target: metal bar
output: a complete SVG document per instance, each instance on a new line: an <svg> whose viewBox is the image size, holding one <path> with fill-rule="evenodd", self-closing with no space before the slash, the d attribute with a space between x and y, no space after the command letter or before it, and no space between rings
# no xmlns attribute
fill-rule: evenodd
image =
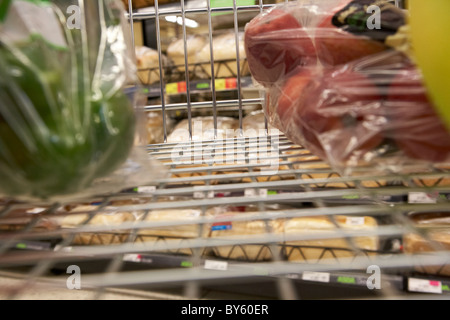
<svg viewBox="0 0 450 320"><path fill-rule="evenodd" d="M192 116L191 107L190 84L190 74L188 57L187 38L186 23L185 0L180 0L181 8L182 23L184 52L185 73L186 91L187 102L188 120L188 124L189 140L193 139L192 138Z"/></svg>
<svg viewBox="0 0 450 320"><path fill-rule="evenodd" d="M208 31L209 37L210 53L211 75L211 79L212 101L213 114L214 124L214 139L217 139L217 104L216 93L215 72L214 61L215 61L214 57L213 34L212 24L211 9L211 5L210 0L206 0L207 4L208 24Z"/></svg>
<svg viewBox="0 0 450 320"><path fill-rule="evenodd" d="M224 13L233 12L234 10L241 11L246 11L250 12L255 11L260 11L261 9L260 5L246 5L244 6L237 6L235 10L233 7L217 7L211 8L211 13ZM155 12L151 10L147 10L146 12L134 12L133 16L135 20L143 20L153 18L155 17ZM177 15L181 15L183 10L180 8L173 9L162 9L160 12L160 16ZM186 14L202 14L208 12L208 7L202 8L186 8L185 11ZM274 4L265 4L261 7L265 10L270 8L274 6Z"/></svg>
<svg viewBox="0 0 450 320"><path fill-rule="evenodd" d="M165 84L163 69L162 50L161 45L160 22L159 7L158 0L155 0L154 6L155 10L155 24L156 28L157 46L158 58L159 64L160 86L160 94L161 104L160 108L162 113L163 131L163 141L166 142L167 140L167 123L166 119Z"/></svg>
<svg viewBox="0 0 450 320"><path fill-rule="evenodd" d="M307 271L314 270L321 272L339 271L344 269L349 270L366 270L369 265L372 261L365 258L357 257L354 259L343 259L341 264L322 263L324 264L281 263L276 264L270 263L261 263L256 266L252 264L231 265L227 272L217 272L217 270L208 270L202 267L191 269L182 268L173 270L153 271L142 271L128 272L116 277L108 278L111 281L104 281L103 275L86 275L83 281L86 281L86 285L94 287L110 287L131 285L154 284L183 283L186 281L196 281L213 280L254 277L263 274L270 276L294 274L300 274ZM430 265L440 265L448 261L449 257L448 252L441 252L440 255L426 256L417 255L405 256L394 256L389 259L380 259L375 262L382 270L388 270L393 268L408 267L418 265L422 263Z"/></svg>
<svg viewBox="0 0 450 320"><path fill-rule="evenodd" d="M135 44L134 29L134 20L133 11L132 0L128 0L128 4L129 10L128 17L130 21L130 26L132 38L132 44L133 48L135 48Z"/></svg>
<svg viewBox="0 0 450 320"><path fill-rule="evenodd" d="M216 106L222 108L235 108L239 103L239 101L235 99L230 100L219 100L216 102ZM210 108L214 105L212 101L203 101L201 102L191 102L190 105L191 108ZM187 109L187 103L172 103L165 106L166 110L183 110ZM241 102L243 106L253 105L261 103L261 99L242 99ZM157 110L161 110L162 106L160 105L148 105L143 108L148 111Z"/></svg>

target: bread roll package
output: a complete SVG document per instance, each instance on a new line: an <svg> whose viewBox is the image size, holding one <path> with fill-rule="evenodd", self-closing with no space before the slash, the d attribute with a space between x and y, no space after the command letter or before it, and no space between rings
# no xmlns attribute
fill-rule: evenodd
<svg viewBox="0 0 450 320"><path fill-rule="evenodd" d="M422 254L425 260L427 255L433 256L433 252L440 251L450 251L450 213L446 212L431 212L429 213L413 213L409 215L414 227L418 229L414 232L406 233L403 237L403 249L406 254ZM414 270L420 273L435 275L450 276L450 263L438 265L428 265L422 261L414 265Z"/></svg>
<svg viewBox="0 0 450 320"><path fill-rule="evenodd" d="M157 111L150 111L146 113L146 121L147 139L146 144L159 144L164 143L164 121L166 126L166 134L168 135L172 130L174 125L174 121L170 118L166 116L164 120L162 113L163 112Z"/></svg>
<svg viewBox="0 0 450 320"><path fill-rule="evenodd" d="M173 63L180 74L184 75L186 67L185 66L185 57L187 57L188 69L191 72L193 72L197 61L196 54L206 45L207 41L206 37L202 35L188 35L186 39L186 55L185 52L184 39L182 38L176 39L170 43L167 49L167 56Z"/></svg>
<svg viewBox="0 0 450 320"><path fill-rule="evenodd" d="M258 215L259 213L255 208L247 207L229 207L215 216L220 219L238 217L244 215L249 215L249 217L243 221L228 221L212 223L210 237L217 240L226 240L227 237L239 237L245 240L246 236L262 236L266 234L282 234L283 230L283 221L278 219L259 220L251 217L253 215ZM223 246L215 246L212 253L221 258L246 261L260 261L271 260L275 255L280 253L280 247L276 247L278 252L272 252L268 244L262 243L250 244Z"/></svg>
<svg viewBox="0 0 450 320"><path fill-rule="evenodd" d="M203 117L193 117L191 120L192 140L197 141L214 140L214 117L210 116L205 116ZM234 137L239 124L236 118L219 116L216 118L217 122L217 139L222 140L228 138ZM190 141L189 123L189 119L184 119L175 126L168 138L168 142L174 143L177 142L186 142Z"/></svg>
<svg viewBox="0 0 450 320"><path fill-rule="evenodd" d="M214 72L215 78L222 78L237 77L238 73L237 48L239 53L239 68L240 76L244 76L250 74L246 62L246 56L244 46L243 32L238 33L238 43L236 46L236 36L233 30L221 34L213 36L212 40L214 60ZM210 79L212 75L211 70L211 49L210 44L208 41L203 48L196 54L196 61L201 65L203 70Z"/></svg>
<svg viewBox="0 0 450 320"><path fill-rule="evenodd" d="M202 218L203 214L201 208L187 208L185 209L174 209L152 210L140 219L141 222L149 222L162 223L164 226L151 228L141 228L138 230L136 243L144 243L148 246L153 244L160 245L169 243L182 246L184 244L188 248L178 248L162 251L174 254L193 254L193 250L186 241L200 237L204 238L208 236L210 231L209 225L204 225L198 222L198 219ZM178 225L170 225L170 223L181 223ZM210 214L205 213L205 216Z"/></svg>
<svg viewBox="0 0 450 320"><path fill-rule="evenodd" d="M242 119L242 123L243 135L246 137L264 137L266 134L266 125L264 111L262 110L256 110L251 112ZM267 123L267 133L270 135L277 135L281 134L278 129L274 127L269 123Z"/></svg>
<svg viewBox="0 0 450 320"><path fill-rule="evenodd" d="M160 74L159 63L160 63L157 50L144 46L135 46L136 56L136 61L138 72L138 77L142 84L149 85L159 82L161 78ZM161 63L164 71L164 66L168 66L168 61L166 56L162 54L161 59L162 59Z"/></svg>
<svg viewBox="0 0 450 320"><path fill-rule="evenodd" d="M375 218L367 216L346 216L340 215L334 217L338 227L332 222L331 218L325 216L292 218L285 221L284 228L284 232L286 236L311 237L317 236L317 239L292 241L286 241L286 253L289 261L328 262L338 262L340 258L350 258L359 255L368 255L372 254L379 249L379 240L377 236L349 236L348 238L353 242L351 243L337 231L345 233L357 232L376 231L377 226L377 222Z"/></svg>
<svg viewBox="0 0 450 320"><path fill-rule="evenodd" d="M124 230L113 228L125 223L136 221L137 213L129 212L123 212L119 211L119 207L110 207L106 210L97 212L100 208L95 205L80 205L71 210L69 214L60 219L60 225L62 229L80 229L76 231L72 240L72 245L108 245L124 243L128 239L131 229ZM82 228L85 226L89 227L94 226L103 227L107 226L106 230L95 232L84 232ZM73 232L62 235L66 238L72 236ZM111 209L111 212L106 211Z"/></svg>

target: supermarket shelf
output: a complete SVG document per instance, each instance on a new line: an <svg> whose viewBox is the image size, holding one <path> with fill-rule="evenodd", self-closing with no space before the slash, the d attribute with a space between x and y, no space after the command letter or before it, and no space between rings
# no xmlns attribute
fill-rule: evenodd
<svg viewBox="0 0 450 320"><path fill-rule="evenodd" d="M254 295L261 295L271 299L277 299L277 290L265 290L261 292L261 288L271 288L276 289L276 283L280 277L288 279L293 283L296 290L302 298L325 298L379 296L381 287L385 290L392 290L392 293L404 295L422 293L439 295L443 296L450 295L450 278L417 274L408 267L398 268L399 264L395 269L389 270L381 275L380 282L376 284L372 281L372 270L368 269L365 271L336 269L335 265L328 271L326 265L320 265L320 272L316 263L310 263L312 272L308 270L308 264L297 264L299 271L292 271L293 264L289 264L289 272L274 271L271 265L262 263L250 265L246 263L208 257L197 260L188 255L153 253L135 254L123 254L123 263L121 272L130 274L144 272L151 270L165 270L172 269L178 273L178 268L187 269L196 267L208 272L218 272L225 273L229 270L240 270L247 274L249 267L253 269L245 281L239 280L238 285L231 279L227 283L207 281L213 279L208 277L204 278L204 289L209 290L235 292L239 290L241 294ZM95 275L102 274L108 266L109 258L93 258L87 255L81 262L77 260L58 263L52 267L51 274L59 275L65 273L68 266L76 262L86 276L94 279ZM149 281L146 286L141 283L133 285L120 283L119 280L115 285L122 288L149 290L154 289L155 282ZM174 282L174 287L184 282L170 278L162 282ZM254 286L242 286L242 283L252 283ZM20 248L17 250L34 250L34 248ZM328 287L326 294L321 291ZM76 251L78 247L73 247L71 251ZM374 284L371 288L368 283ZM366 265L370 265L370 259Z"/></svg>
<svg viewBox="0 0 450 320"><path fill-rule="evenodd" d="M229 78L215 79L215 88L217 92L226 91L230 91L237 90L237 79L234 77ZM211 88L211 79L205 79L203 80L196 80L190 81L190 89L193 94L197 93L210 92ZM165 91L167 95L173 95L186 94L186 84L185 80L180 82L173 82L165 84ZM150 98L159 97L161 93L161 89L159 85L154 85L150 86L143 86L143 92ZM253 88L253 83L251 77L243 77L241 80L241 88Z"/></svg>

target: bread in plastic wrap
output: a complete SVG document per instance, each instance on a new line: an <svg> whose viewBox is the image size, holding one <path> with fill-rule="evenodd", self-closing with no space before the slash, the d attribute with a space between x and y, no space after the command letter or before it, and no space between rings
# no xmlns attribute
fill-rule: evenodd
<svg viewBox="0 0 450 320"><path fill-rule="evenodd" d="M214 116L205 116L203 117L195 117L191 119L192 136L190 136L189 127L189 119L185 119L176 124L173 130L168 137L168 142L172 143L179 142L187 142L191 140L196 141L202 141L213 140L215 135L214 128ZM222 140L230 137L234 137L239 124L236 118L229 117L216 116L217 126L217 139Z"/></svg>
<svg viewBox="0 0 450 320"><path fill-rule="evenodd" d="M198 219L202 218L202 210L198 208L188 208L184 209L171 209L151 210L139 220L145 223L149 222L160 223L164 226L159 227L149 228L140 227L137 233L136 243L142 242L148 245L156 244L154 245L169 243L175 245L185 246L187 248L178 248L166 250L162 250L165 252L180 254L193 254L193 250L185 240L193 239L201 237L207 237L209 234L209 227L198 222ZM178 223L178 225L170 225L170 223Z"/></svg>
<svg viewBox="0 0 450 320"><path fill-rule="evenodd" d="M67 215L60 219L60 225L62 229L72 229L70 233L63 233L63 237L73 237L71 244L76 245L111 245L123 243L128 239L131 229L114 229L125 223L136 221L136 213L124 211L120 211L118 207L110 207L99 211L99 207L94 205L80 205L71 210ZM94 232L87 232L82 229L101 226L101 230Z"/></svg>
<svg viewBox="0 0 450 320"><path fill-rule="evenodd" d="M28 205L25 204L8 208L8 206L3 207L0 200L0 209L3 213L2 218L2 222L0 225L0 232L14 232L26 230L29 232L39 232L59 229L59 224L54 221L50 218L47 217L52 215L47 213L53 208L45 205L38 207L32 204ZM26 229L30 226L30 221L34 221L30 229Z"/></svg>
<svg viewBox="0 0 450 320"><path fill-rule="evenodd" d="M173 148L170 162L175 165L177 169L202 168L205 170L181 172L172 174L172 178L180 178L222 174L227 173L235 173L239 171L238 169L223 171L219 167L236 163L234 155L228 156L224 154L226 147L225 143L226 139L232 139L235 137L239 123L237 119L230 117L219 116L216 118L217 122L217 131L214 130L214 118L211 116L195 117L191 119L192 141L200 143L195 148L198 151L189 151L191 147L189 144L190 139L189 126L189 119L184 119L178 123L168 137L167 142L178 144ZM205 180L201 179L190 182L190 184L205 184ZM219 181L211 180L207 183L215 184ZM221 150L220 146L220 142L224 142ZM213 142L216 133L217 141ZM212 150L217 150L213 154Z"/></svg>
<svg viewBox="0 0 450 320"><path fill-rule="evenodd" d="M297 236L304 239L296 241L286 241L286 253L290 261L294 261L327 262L334 263L338 262L340 258L349 258L361 255L373 255L379 248L379 238L375 235L366 237L363 233L376 231L378 224L375 218L367 216L358 217L352 216L337 215L332 217L320 216L312 217L303 217L287 219L284 225L284 232L287 236ZM336 220L337 226L332 222L332 218ZM360 234L351 235L352 232L357 232ZM348 239L344 238L348 234Z"/></svg>
<svg viewBox="0 0 450 320"><path fill-rule="evenodd" d="M242 125L243 133L244 137L256 137L265 136L266 134L271 135L277 135L281 134L279 130L271 125L270 123L267 123L267 129L266 126L265 115L263 110L256 110L251 112L242 119Z"/></svg>
<svg viewBox="0 0 450 320"><path fill-rule="evenodd" d="M403 249L406 254L414 254L422 255L425 260L427 255L433 256L433 252L444 251L450 250L450 214L447 212L431 212L427 213L412 213L408 215L416 231L403 234ZM427 265L426 262L421 262L414 265L414 270L418 272L433 275L450 276L450 265L446 263L435 265Z"/></svg>
<svg viewBox="0 0 450 320"><path fill-rule="evenodd" d="M166 134L169 134L172 130L174 125L174 121L170 118L166 116L164 120L162 112L156 111L150 111L146 113L146 119L147 141L146 139L147 144L159 144L164 143L164 121L166 122L165 127L166 125Z"/></svg>
<svg viewBox="0 0 450 320"><path fill-rule="evenodd" d="M239 76L245 76L249 74L249 71L246 62L243 33L241 32L238 33L238 43L236 46L236 36L234 31L227 31L227 32L213 36L212 41L212 46L214 58L214 74L215 78L223 78L238 77L238 72L237 49L239 53ZM196 54L196 62L203 67L202 69L209 79L212 75L211 70L211 47L208 41L203 48Z"/></svg>
<svg viewBox="0 0 450 320"><path fill-rule="evenodd" d="M225 240L229 238L232 240L242 239L248 241L245 237L263 236L267 234L276 234L281 235L283 232L283 220L279 219L270 219L264 220L251 217L261 215L255 207L244 206L246 207L235 208L231 207L225 208L216 213L216 217L221 219L241 217L241 221L237 220L223 221L211 224L211 230L210 237L215 240ZM272 252L272 248L268 244L259 242L254 244L250 243L246 244L222 245L213 247L213 254L221 258L248 261L265 261L273 259L275 255L281 253L280 247L276 247L277 252Z"/></svg>
<svg viewBox="0 0 450 320"><path fill-rule="evenodd" d="M188 71L192 72L194 71L197 60L196 56L201 49L206 45L207 41L206 37L202 35L188 35L186 38L186 49L185 47L185 43L183 38L176 39L170 43L167 49L167 55L173 63L175 68L180 74L184 75L186 69L185 62L185 56L187 59Z"/></svg>
<svg viewBox="0 0 450 320"><path fill-rule="evenodd" d="M159 58L157 50L144 46L135 46L136 58L136 63L138 71L138 77L142 84L147 85L158 83L161 79L159 66L160 64ZM167 58L163 53L161 56L161 62L163 74L169 63Z"/></svg>

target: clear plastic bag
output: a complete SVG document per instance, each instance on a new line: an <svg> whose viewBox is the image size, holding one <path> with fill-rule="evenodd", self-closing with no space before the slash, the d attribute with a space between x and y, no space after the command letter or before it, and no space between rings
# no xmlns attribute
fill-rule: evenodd
<svg viewBox="0 0 450 320"><path fill-rule="evenodd" d="M361 0L335 0L300 1L280 4L260 14L247 24L245 30L245 47L250 70L255 80L263 86L266 99L265 113L269 121L295 143L303 145L342 173L350 173L352 167L363 164L372 164L399 172L403 164L410 162L426 164L450 161L450 135L435 109L422 82L422 73L415 65L408 37L407 12L397 8L387 1Z"/></svg>
<svg viewBox="0 0 450 320"><path fill-rule="evenodd" d="M0 195L25 199L40 199L49 200L118 191L138 182L148 182L158 177L160 168L152 170L157 164L149 160L136 143L139 132L139 127L136 120L140 109L138 104L140 91L134 86L137 76L134 54L122 3L115 0L89 1L80 0L32 1L11 0L2 5L0 21Z"/></svg>

